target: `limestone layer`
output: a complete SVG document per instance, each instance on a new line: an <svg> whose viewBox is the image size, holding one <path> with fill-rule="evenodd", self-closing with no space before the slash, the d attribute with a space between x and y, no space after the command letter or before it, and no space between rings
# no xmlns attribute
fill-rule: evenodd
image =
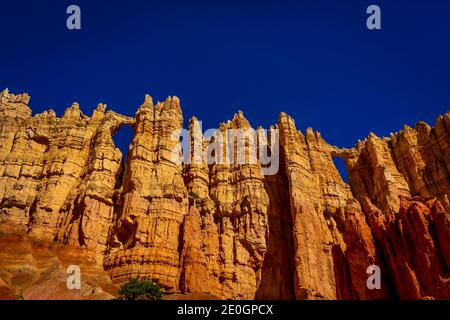
<svg viewBox="0 0 450 320"><path fill-rule="evenodd" d="M59 117L51 110L32 116L28 94L15 95L5 91L0 94L0 226L7 236L0 235L0 297L12 298L25 292L24 298L47 298L50 291L64 292L61 286L33 276L18 288L13 280L24 271L18 266L31 258L32 275L41 267L32 243L45 243L57 265L65 266L64 255L74 264L79 258L83 273L96 274L102 279L103 287L112 288L133 278L147 276L160 283L168 293L187 294L205 294L230 299L450 299L450 206L448 195L450 187L450 113L438 117L434 128L420 121L414 128L406 127L387 138L379 138L372 134L349 150L329 145L320 134L309 128L303 133L297 130L294 119L282 112L275 126L278 135L257 135L257 153L262 152L262 141L279 141L279 148L270 148L269 153L278 153L278 171L264 175L264 163L247 161L230 163L180 162L179 136L184 123L179 99L173 96L155 104L148 95L133 117L119 115L100 103L91 116L84 115L76 102ZM198 119L189 120L188 135L192 138L187 149L190 156L208 153L212 140L203 134ZM113 136L124 125L133 127L134 134L126 156L114 145ZM231 129L252 129L241 111L218 127L225 137ZM225 140L213 141L226 147L236 151L238 145L243 146L247 160L253 155L247 137L229 137ZM348 172L349 185L344 182L333 162L336 157L344 158ZM106 298L111 295L97 288L92 294L81 294L74 298ZM20 246L16 256L8 247L8 243L31 243ZM374 267L380 271L374 288L371 284ZM60 275L52 281L62 281Z"/></svg>

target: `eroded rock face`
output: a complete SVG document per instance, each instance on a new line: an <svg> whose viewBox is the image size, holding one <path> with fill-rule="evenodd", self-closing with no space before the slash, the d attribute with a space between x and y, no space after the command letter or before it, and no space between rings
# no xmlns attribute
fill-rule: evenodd
<svg viewBox="0 0 450 320"><path fill-rule="evenodd" d="M183 239L182 264L181 269L182 289L187 292L208 292L225 298L242 299L253 299L261 283L263 264L268 247L268 215L269 197L265 188L264 178L261 172L261 168L256 164L228 164L198 165L194 163L185 167L185 180L188 191L193 197L184 227ZM237 113L231 121L221 125L220 132L226 135L226 129L247 129L251 126L241 113ZM198 122L194 118L190 124L190 134L200 136L200 149L204 145ZM198 279L200 273L204 274Z"/></svg>
<svg viewBox="0 0 450 320"><path fill-rule="evenodd" d="M114 146L112 135L121 125L134 123L133 119L119 115L110 111L105 113L105 105L99 105L91 117L84 116L76 102L67 109L62 118L57 118L54 112L50 110L32 117L28 104L29 99L27 95L16 96L3 91L0 106L1 117L0 194L1 212L0 221L14 222L21 226L26 227L29 233L40 239L55 240L66 244L85 247L96 252L102 259L113 223L114 194L121 168L121 151Z"/></svg>
<svg viewBox="0 0 450 320"><path fill-rule="evenodd" d="M434 198L427 200L416 197L411 199L405 197L401 199L399 212L394 219L386 219L382 212L366 200L364 206L368 216L369 223L374 233L375 240L379 243L387 262L387 266L392 272L392 280L400 299L449 299L450 289L448 257L448 229L450 218L449 212L445 210L442 204Z"/></svg>
<svg viewBox="0 0 450 320"><path fill-rule="evenodd" d="M241 111L220 126L214 139L204 136L196 117L189 121L188 163L180 162L181 150L178 146L183 119L179 98L171 97L155 104L148 95L133 118L116 114L101 103L90 117L83 114L75 102L60 119L52 110L32 116L28 94L15 95L5 91L0 94L0 226L8 236L1 238L0 298L50 299L58 296L79 299L112 297L117 286L133 278L148 276L161 284L171 293L238 299L450 299L450 206L448 198L450 187L450 112L438 118L435 127L419 122L414 129L407 127L388 138L379 138L372 134L351 149L342 149L329 145L318 132L308 129L303 133L298 131L292 118L282 112L274 128L279 134L267 137L271 142L278 141L278 168L274 174L265 175L263 162L206 162L195 158L198 153L212 155L216 159L230 159L224 150L233 150L235 155L241 145L247 160L262 151L262 136L257 136L257 150L252 149L246 136L230 136L230 130L253 130ZM84 292L65 292L63 268L78 261L87 274L102 278L102 288L91 282L86 283ZM132 126L134 133L126 158L114 144L113 137L122 125ZM379 290L368 286L368 266L380 267ZM350 184L344 182L333 162L334 157L345 158ZM35 276L50 260L57 267L50 278ZM32 243L48 243L47 251L38 248ZM19 270L22 264L32 265L36 270ZM8 249L7 242L16 243L17 252Z"/></svg>
<svg viewBox="0 0 450 320"><path fill-rule="evenodd" d="M0 228L0 299L50 300L111 299L116 296L118 287L114 285L108 275L97 262L94 252L86 249L63 245L52 241L40 240L26 233L26 229L13 223L1 223ZM80 288L75 290L67 285L68 275L73 274L71 266L77 266L80 271Z"/></svg>
<svg viewBox="0 0 450 320"><path fill-rule="evenodd" d="M117 225L112 234L113 240L109 254L105 262L105 267L110 273L114 281L121 283L138 276L150 276L171 290L178 288L179 258L179 241L181 229L181 225L188 210L187 201L187 191L184 185L181 165L173 161L172 152L178 141L172 138L172 134L182 126L182 116L178 98L169 98L163 103L158 103L154 106L151 98L147 97L144 103L136 113L135 134L128 153L121 195L122 199L117 211Z"/></svg>

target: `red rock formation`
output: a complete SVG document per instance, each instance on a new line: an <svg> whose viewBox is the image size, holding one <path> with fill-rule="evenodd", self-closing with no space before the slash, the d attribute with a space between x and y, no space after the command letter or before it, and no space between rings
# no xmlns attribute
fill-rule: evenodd
<svg viewBox="0 0 450 320"><path fill-rule="evenodd" d="M111 297L119 285L134 277L148 276L163 285L169 293L236 299L446 299L450 298L450 206L448 198L450 187L450 113L439 117L434 128L420 122L413 128L407 127L388 138L378 138L373 134L350 149L342 149L329 145L318 133L308 128L304 134L297 130L293 119L283 112L267 141L280 144L269 144L269 153L278 155L278 170L266 175L266 163L256 156L265 152L263 131L258 129L255 141L248 135L253 129L241 111L221 125L214 138L205 137L196 118L190 120L187 149L191 162L182 164L178 146L183 120L179 99L174 97L155 105L148 95L133 119L105 110L106 105L99 105L91 117L85 116L75 102L59 119L52 110L32 116L28 95L14 95L4 90L0 95L0 282L0 298L48 299L65 297L78 299ZM82 266L85 288L78 292L66 291L64 267L72 263ZM125 163L112 138L122 124L133 126L134 134ZM368 267L373 265L380 267L380 290L367 287ZM344 157L349 173L350 185L343 181L333 162L334 157ZM245 157L243 162L231 162L240 151ZM203 162L203 154L216 161ZM235 134L231 130L242 130L244 135ZM24 265L33 267L24 271Z"/></svg>
<svg viewBox="0 0 450 320"><path fill-rule="evenodd" d="M402 198L399 212L394 219L386 219L382 212L367 201L365 203L365 210L368 215L368 219L376 240L380 245L386 259L389 273L393 280L396 291L401 299L448 299L450 292L450 282L448 274L448 230L441 233L441 229L448 227L450 217L438 200L432 199L427 201L416 198Z"/></svg>

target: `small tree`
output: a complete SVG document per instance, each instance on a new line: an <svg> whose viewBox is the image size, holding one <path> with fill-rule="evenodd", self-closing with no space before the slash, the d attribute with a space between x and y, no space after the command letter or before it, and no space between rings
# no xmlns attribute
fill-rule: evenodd
<svg viewBox="0 0 450 320"><path fill-rule="evenodd" d="M199 199L199 197L197 193L191 191L188 196L190 199L194 199L195 200Z"/></svg>
<svg viewBox="0 0 450 320"><path fill-rule="evenodd" d="M119 300L159 300L163 298L164 294L162 289L160 285L154 282L147 278L138 279L134 278L127 283L122 286L119 291Z"/></svg>
<svg viewBox="0 0 450 320"><path fill-rule="evenodd" d="M189 205L195 205L197 199L198 201L199 197L197 193L191 191L191 193L190 191L188 195L189 201Z"/></svg>

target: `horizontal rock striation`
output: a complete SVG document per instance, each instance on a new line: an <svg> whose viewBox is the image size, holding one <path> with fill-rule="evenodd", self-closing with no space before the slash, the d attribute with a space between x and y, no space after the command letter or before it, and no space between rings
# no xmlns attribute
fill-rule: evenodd
<svg viewBox="0 0 450 320"><path fill-rule="evenodd" d="M29 299L52 298L47 293L53 290L64 296L61 271L47 282L34 274L41 268L39 252L31 243L45 243L57 269L78 259L88 275L93 274L102 279L103 287L113 288L133 278L147 276L160 283L170 293L209 295L231 299L450 299L450 291L450 112L438 117L434 128L420 121L414 128L406 127L386 139L371 134L352 149L343 149L329 145L318 133L309 128L303 133L298 131L292 118L283 113L267 135L260 127L254 130L241 111L220 126L213 137L204 135L199 121L194 117L189 122L186 142L182 150L179 144L183 126L183 117L179 99L173 96L155 104L149 95L131 118L106 110L106 105L100 103L91 116L84 115L76 102L59 117L51 110L32 116L28 94L13 95L6 90L0 94L0 226L8 236L0 237L0 298L13 298L20 294ZM132 126L134 134L125 159L112 138L123 125ZM332 160L337 157L344 158L348 172L349 185L342 179ZM22 263L33 265L19 287L13 281ZM277 160L276 170L268 173L264 159L250 160L265 153ZM108 298L110 294L96 288L91 296L86 292L73 298ZM229 134L238 131L256 133L254 141L250 136ZM8 241L18 247L17 256L8 248ZM245 161L236 161L236 154L242 151ZM211 162L202 161L205 154L216 160Z"/></svg>

